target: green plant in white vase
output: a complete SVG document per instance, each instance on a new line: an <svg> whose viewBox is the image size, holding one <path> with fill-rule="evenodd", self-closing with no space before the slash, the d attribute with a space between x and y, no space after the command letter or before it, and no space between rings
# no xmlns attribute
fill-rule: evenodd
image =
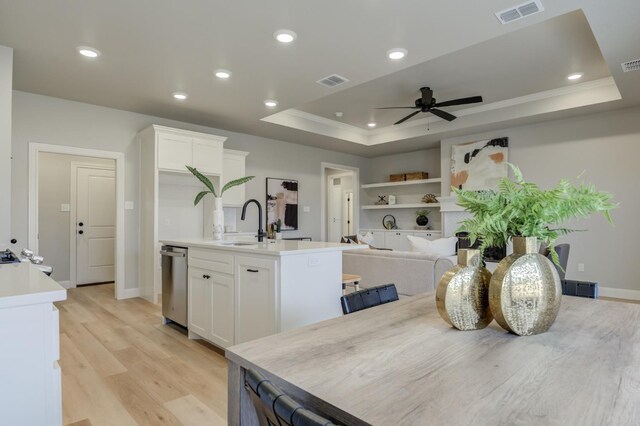
<svg viewBox="0 0 640 426"><path fill-rule="evenodd" d="M196 169L196 168L189 166L185 166L200 182L204 184L207 189L202 191L197 194L194 200L194 206L198 204L207 194L212 194L214 198L213 225L213 239L218 240L222 239L224 231L224 216L222 200L223 194L229 189L246 183L253 179L256 176L247 176L227 182L222 188L219 197L211 180Z"/></svg>

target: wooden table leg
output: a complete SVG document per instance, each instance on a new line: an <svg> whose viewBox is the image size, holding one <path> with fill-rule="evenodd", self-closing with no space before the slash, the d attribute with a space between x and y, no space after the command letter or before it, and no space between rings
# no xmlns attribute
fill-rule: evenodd
<svg viewBox="0 0 640 426"><path fill-rule="evenodd" d="M245 369L229 359L228 364L228 425L237 426L259 426L257 415L247 391L244 386Z"/></svg>

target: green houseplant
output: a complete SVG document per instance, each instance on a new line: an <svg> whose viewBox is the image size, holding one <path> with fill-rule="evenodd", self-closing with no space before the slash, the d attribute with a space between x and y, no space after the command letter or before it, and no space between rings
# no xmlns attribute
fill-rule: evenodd
<svg viewBox="0 0 640 426"><path fill-rule="evenodd" d="M426 226L428 223L428 215L430 214L430 210L425 209L421 209L421 210L416 211L416 224L419 226Z"/></svg>
<svg viewBox="0 0 640 426"><path fill-rule="evenodd" d="M547 331L555 320L560 308L562 288L558 272L549 259L538 253L538 240L548 245L554 263L559 266L559 260L553 244L559 237L575 231L562 225L569 219L584 217L599 212L611 223L610 211L617 206L611 202L612 196L605 192L596 191L595 186L582 183L575 185L563 179L551 190L543 190L536 184L525 181L520 170L511 164L515 179L502 178L496 191L470 191L453 189L458 197L458 204L473 214L472 218L464 220L459 230L468 232L472 245L479 238L481 251L488 247L504 247L509 241L513 241L513 253L502 260L492 274L489 286L489 306L492 314L500 326L508 331L521 336L538 334Z"/></svg>
<svg viewBox="0 0 640 426"><path fill-rule="evenodd" d="M247 183L255 177L253 176L247 176L233 180L225 184L222 188L219 195L210 179L201 173L196 168L189 166L185 166L207 189L202 191L197 194L194 200L194 206L198 204L207 194L212 194L214 198L213 223L213 240L220 240L223 238L224 228L224 216L222 200L223 195L228 189Z"/></svg>
<svg viewBox="0 0 640 426"><path fill-rule="evenodd" d="M190 166L185 166L198 180L204 184L207 189L202 191L197 194L194 200L194 206L198 204L202 200L204 196L208 194L212 194L216 198L220 198L223 196L224 192L231 188L244 184L255 178L255 176L247 176L237 179L233 180L229 182L224 185L220 192L220 196L218 196L214 186L210 179L201 173L195 168Z"/></svg>
<svg viewBox="0 0 640 426"><path fill-rule="evenodd" d="M596 212L602 213L609 223L611 223L610 211L617 206L611 202L613 196L609 193L597 191L593 185L585 184L572 185L568 180L563 179L553 189L544 190L534 183L526 182L518 166L509 164L514 173L514 181L504 177L499 183L497 191L471 191L452 188L458 198L458 204L474 216L463 221L458 231L468 232L472 244L481 239L480 250L484 251L488 247L503 247L514 237L534 237L548 245L554 262L558 264L557 254L554 249L554 244L559 237L578 230L561 226L567 221L574 218L585 218Z"/></svg>

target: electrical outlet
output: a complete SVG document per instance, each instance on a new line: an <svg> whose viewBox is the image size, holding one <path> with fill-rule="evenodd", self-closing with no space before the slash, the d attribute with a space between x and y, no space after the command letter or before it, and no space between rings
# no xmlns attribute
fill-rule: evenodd
<svg viewBox="0 0 640 426"><path fill-rule="evenodd" d="M134 202L132 201L125 201L125 210L134 210Z"/></svg>
<svg viewBox="0 0 640 426"><path fill-rule="evenodd" d="M579 272L583 272L585 271L585 267L583 263L579 263L578 266L578 270Z"/></svg>
<svg viewBox="0 0 640 426"><path fill-rule="evenodd" d="M308 263L309 266L319 266L320 264L320 258L316 256L309 256Z"/></svg>
<svg viewBox="0 0 640 426"><path fill-rule="evenodd" d="M309 213L310 211L310 207L308 206L303 206L303 212L305 213Z"/></svg>
<svg viewBox="0 0 640 426"><path fill-rule="evenodd" d="M61 204L60 212L70 212L70 204Z"/></svg>

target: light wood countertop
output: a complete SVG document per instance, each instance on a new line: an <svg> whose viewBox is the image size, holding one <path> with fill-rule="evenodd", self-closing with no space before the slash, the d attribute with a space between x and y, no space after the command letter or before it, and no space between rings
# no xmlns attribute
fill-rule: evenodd
<svg viewBox="0 0 640 426"><path fill-rule="evenodd" d="M628 425L640 423L640 305L563 296L561 311L550 331L537 336L521 337L506 333L494 322L485 330L460 332L448 326L438 315L433 293L409 298L342 317L232 347L225 352L229 360L229 424L236 424L246 417L243 410L249 405L241 387L244 368L257 368L286 392L316 411L344 424L402 425L504 425L508 424L539 425ZM252 424L251 419L241 424Z"/></svg>

